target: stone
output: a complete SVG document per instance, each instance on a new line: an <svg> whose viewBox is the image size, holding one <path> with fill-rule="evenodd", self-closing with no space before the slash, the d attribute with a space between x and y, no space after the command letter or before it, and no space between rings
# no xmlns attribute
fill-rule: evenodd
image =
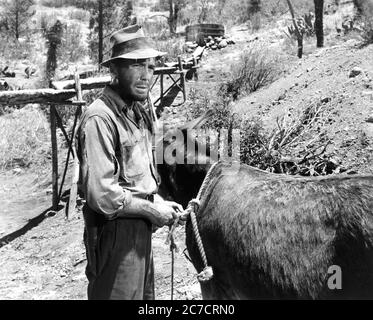
<svg viewBox="0 0 373 320"><path fill-rule="evenodd" d="M362 68L358 67L354 67L350 72L349 74L349 78L351 78L355 77L359 75L363 72Z"/></svg>
<svg viewBox="0 0 373 320"><path fill-rule="evenodd" d="M228 46L228 44L227 40L223 39L223 40L219 42L218 47L220 48L224 48Z"/></svg>
<svg viewBox="0 0 373 320"><path fill-rule="evenodd" d="M327 103L331 101L331 98L329 97L324 97L321 99L321 103Z"/></svg>

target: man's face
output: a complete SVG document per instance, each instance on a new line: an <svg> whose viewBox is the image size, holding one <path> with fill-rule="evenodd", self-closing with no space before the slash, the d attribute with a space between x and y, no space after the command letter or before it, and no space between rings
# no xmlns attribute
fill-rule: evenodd
<svg viewBox="0 0 373 320"><path fill-rule="evenodd" d="M143 101L147 98L155 67L155 60L153 57L148 59L130 60L119 59L115 62L117 73L120 94L125 100L130 101Z"/></svg>

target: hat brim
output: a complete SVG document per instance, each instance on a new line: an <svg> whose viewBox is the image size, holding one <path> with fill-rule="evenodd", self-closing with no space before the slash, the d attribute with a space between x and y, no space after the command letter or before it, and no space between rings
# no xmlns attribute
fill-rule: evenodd
<svg viewBox="0 0 373 320"><path fill-rule="evenodd" d="M110 62L120 59L132 59L130 60L142 59L155 58L160 57L167 54L167 52L163 52L150 48L146 48L148 49L139 49L108 59L101 63L101 65L105 67L109 67Z"/></svg>

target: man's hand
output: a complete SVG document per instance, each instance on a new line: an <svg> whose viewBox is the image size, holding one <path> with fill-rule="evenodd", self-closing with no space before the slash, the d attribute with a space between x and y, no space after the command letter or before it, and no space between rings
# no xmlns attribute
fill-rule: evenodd
<svg viewBox="0 0 373 320"><path fill-rule="evenodd" d="M166 201L162 201L153 204L154 209L156 210L158 214L154 214L153 216L152 223L160 227L164 226L165 225L171 225L174 221L175 219L179 217L180 213L178 213L182 210L182 206L174 202Z"/></svg>
<svg viewBox="0 0 373 320"><path fill-rule="evenodd" d="M128 217L126 218L135 217L141 217L149 219L151 223L158 227L162 227L166 225L172 225L175 219L185 220L182 215L183 209L181 205L175 202L162 200L153 203L143 199L136 198L134 197L128 205L119 213L118 217Z"/></svg>
<svg viewBox="0 0 373 320"><path fill-rule="evenodd" d="M173 201L167 201L165 200L166 203L171 206L175 209L175 212L174 219L179 218L179 225L184 225L186 220L187 220L188 215L186 215L185 216L183 207L179 204Z"/></svg>

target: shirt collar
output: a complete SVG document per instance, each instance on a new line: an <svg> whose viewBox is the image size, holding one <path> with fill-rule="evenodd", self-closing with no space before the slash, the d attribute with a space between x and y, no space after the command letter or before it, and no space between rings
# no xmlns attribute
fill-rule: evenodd
<svg viewBox="0 0 373 320"><path fill-rule="evenodd" d="M107 85L104 89L102 94L106 99L110 101L112 110L119 116L121 116L121 112L125 111L128 108L133 108L133 105L137 102L133 102L133 104L132 105L128 105L113 88L109 85Z"/></svg>

